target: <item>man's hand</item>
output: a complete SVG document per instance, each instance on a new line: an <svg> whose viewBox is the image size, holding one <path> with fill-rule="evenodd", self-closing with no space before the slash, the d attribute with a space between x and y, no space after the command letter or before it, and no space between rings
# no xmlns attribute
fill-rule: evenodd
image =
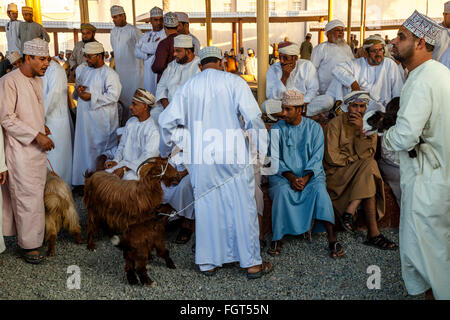
<svg viewBox="0 0 450 320"><path fill-rule="evenodd" d="M287 63L281 66L282 70L282 74L281 81L282 81L285 86L287 81L287 80L289 77L291 72L295 69L296 65L296 63Z"/></svg>
<svg viewBox="0 0 450 320"><path fill-rule="evenodd" d="M310 179L312 175L312 173L310 173L302 177L298 178L297 179L300 185L301 189L301 190L305 190L304 189L310 180Z"/></svg>
<svg viewBox="0 0 450 320"><path fill-rule="evenodd" d="M123 166L123 167L115 169L113 172L113 174L117 175L120 179L122 179L124 175L124 173L128 170L130 169L125 166Z"/></svg>
<svg viewBox="0 0 450 320"><path fill-rule="evenodd" d="M104 167L105 169L109 169L115 167L118 163L114 161L109 161L105 163Z"/></svg>
<svg viewBox="0 0 450 320"><path fill-rule="evenodd" d="M78 96L83 100L86 101L90 101L91 97L91 94L87 92L86 91L87 87L83 85L80 85L76 88Z"/></svg>
<svg viewBox="0 0 450 320"><path fill-rule="evenodd" d="M39 132L35 139L35 140L44 151L49 151L55 148L53 141L45 135Z"/></svg>
<svg viewBox="0 0 450 320"><path fill-rule="evenodd" d="M362 115L358 112L354 113L349 113L349 122L355 126L355 127L361 131L362 131L363 127L363 119Z"/></svg>
<svg viewBox="0 0 450 320"><path fill-rule="evenodd" d="M48 135L46 136L51 135L51 133L50 129L46 126L45 127L45 135Z"/></svg>
<svg viewBox="0 0 450 320"><path fill-rule="evenodd" d="M160 101L164 109L168 106L169 102L167 98L163 98L161 99L160 100Z"/></svg>
<svg viewBox="0 0 450 320"><path fill-rule="evenodd" d="M5 183L7 179L7 171L3 171L5 172L1 172L0 175L0 185L6 184Z"/></svg>
<svg viewBox="0 0 450 320"><path fill-rule="evenodd" d="M352 92L353 91L361 91L361 89L358 82L356 81L354 81L351 85Z"/></svg>

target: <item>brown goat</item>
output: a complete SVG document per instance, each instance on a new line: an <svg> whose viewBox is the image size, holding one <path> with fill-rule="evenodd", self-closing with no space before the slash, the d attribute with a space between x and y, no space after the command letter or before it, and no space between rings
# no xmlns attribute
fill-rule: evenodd
<svg viewBox="0 0 450 320"><path fill-rule="evenodd" d="M45 241L48 242L48 247L47 256L54 256L55 250L55 244L58 233L62 228L69 230L70 234L74 236L78 244L82 244L81 231L79 221L79 217L74 204L72 193L68 185L59 177L55 176L52 172L48 170L44 194L45 216Z"/></svg>
<svg viewBox="0 0 450 320"><path fill-rule="evenodd" d="M122 234L131 225L141 222L154 215L153 211L161 204L163 197L163 191L161 185L161 181L167 186L179 183L181 176L175 168L167 163L167 159L158 157L149 159L141 167L139 172L140 180L122 180L114 174L103 171L94 172L92 175L86 174L83 202L87 208L88 214L87 224L88 242L87 247L90 251L95 249L94 237L96 236L102 223L105 223L109 229ZM161 178L161 173L166 169L164 174Z"/></svg>
<svg viewBox="0 0 450 320"><path fill-rule="evenodd" d="M146 265L154 248L158 256L164 259L168 268L175 269L175 265L169 256L169 252L166 248L164 242L164 232L168 219L167 215L162 217L156 215L137 224L132 225L125 231L121 237L115 235L111 240L112 244L123 250L123 255L126 262L125 269L129 285L138 284L137 274L142 285L152 285L155 283L148 277Z"/></svg>

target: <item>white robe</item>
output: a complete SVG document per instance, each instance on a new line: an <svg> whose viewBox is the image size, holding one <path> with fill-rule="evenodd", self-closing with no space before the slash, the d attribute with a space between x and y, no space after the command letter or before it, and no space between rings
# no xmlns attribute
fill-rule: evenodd
<svg viewBox="0 0 450 320"><path fill-rule="evenodd" d="M200 59L197 55L191 62L183 64L178 63L174 60L168 64L167 68L165 69L159 82L157 86L156 95L156 100L159 101L164 98L168 99L170 102L177 89L193 76L201 72L199 67Z"/></svg>
<svg viewBox="0 0 450 320"><path fill-rule="evenodd" d="M18 37L20 21L16 20L17 21L8 21L5 27L6 33L7 42L8 46L7 45L9 53L16 51L16 52L20 52L20 41Z"/></svg>
<svg viewBox="0 0 450 320"><path fill-rule="evenodd" d="M332 72L335 66L343 62L351 61L354 57L350 47L347 44L345 47L341 47L333 43L328 42L324 42L313 48L311 56L311 61L314 65L318 71L319 83L319 95L325 94L328 87L333 79Z"/></svg>
<svg viewBox="0 0 450 320"><path fill-rule="evenodd" d="M445 65L450 69L450 46L444 53L441 57L440 62Z"/></svg>
<svg viewBox="0 0 450 320"><path fill-rule="evenodd" d="M73 95L77 101L77 112L74 147L72 185L84 185L84 174L86 170L93 171L96 167L96 158L100 155L105 153L117 144L116 130L118 127L118 103L120 92L122 87L117 73L112 69L105 65L97 69L89 67L85 63L76 68L76 83L87 86L86 92L91 93L91 101L85 101L78 97L76 90Z"/></svg>
<svg viewBox="0 0 450 320"><path fill-rule="evenodd" d="M450 110L449 106L450 96L450 71L440 63L430 59L410 72L402 92L396 125L386 132L382 144L389 150L398 151L400 160L400 180L402 192L399 235L402 275L409 294L414 295L420 294L431 288L436 299L450 299L450 240L449 236L450 224L450 144L447 140L450 136ZM417 158L409 158L407 151L418 145L420 136L424 143L416 147Z"/></svg>
<svg viewBox="0 0 450 320"><path fill-rule="evenodd" d="M334 78L329 87L326 94L331 96L338 100L342 101L344 96L351 92L351 84L356 81L359 85L362 91L369 91L371 99L385 106L395 97L399 97L404 84L400 70L397 65L392 59L384 58L381 64L376 66L370 65L365 57L342 63L336 66L332 72Z"/></svg>
<svg viewBox="0 0 450 320"><path fill-rule="evenodd" d="M72 181L72 164L73 126L68 105L67 80L65 69L52 59L43 79L44 104L46 115L46 126L50 129L51 133L50 137L55 144L55 148L47 153L47 157L56 173L70 186ZM51 169L49 164L47 168Z"/></svg>
<svg viewBox="0 0 450 320"><path fill-rule="evenodd" d="M267 72L266 79L266 93L267 99L272 99L281 100L283 91L284 92L291 89L295 89L304 94L304 99L305 103L309 103L316 96L319 89L319 83L316 69L310 61L302 59L298 59L295 69L290 74L285 86L281 81L282 73L281 65L279 62L270 66Z"/></svg>
<svg viewBox="0 0 450 320"><path fill-rule="evenodd" d="M450 30L443 26L442 22L440 25L444 28L437 39L435 46L433 50L433 54L432 57L437 61L441 61L441 58L444 53L450 45Z"/></svg>
<svg viewBox="0 0 450 320"><path fill-rule="evenodd" d="M144 60L144 88L149 91L154 95L156 94L157 78L157 74L152 71L151 67L154 61L155 57L155 53L158 45L160 41L166 38L166 34L164 29L160 29L162 30L156 32L152 31L146 32L137 42L134 51L136 58Z"/></svg>
<svg viewBox="0 0 450 320"><path fill-rule="evenodd" d="M245 61L245 74L248 75L252 75L256 78L254 79L257 80L258 73L257 64L257 59L255 56L251 57L248 56Z"/></svg>
<svg viewBox="0 0 450 320"><path fill-rule="evenodd" d="M125 166L131 169L125 173L123 179L126 180L138 180L139 178L136 172L137 169L142 162L149 158L159 156L159 132L153 118L151 117L141 123L137 117L132 117L126 122L125 130L121 138L120 143L115 154L113 161L118 162L115 167L105 170L108 172L112 172L117 168Z"/></svg>
<svg viewBox="0 0 450 320"><path fill-rule="evenodd" d="M114 52L115 64L115 69L120 78L120 82L122 86L122 90L120 94L120 101L124 107L123 114L125 122L131 115L129 110L132 100L132 98L136 90L144 85L144 64L142 59L135 58L135 48L136 44L142 36L142 32L134 26L128 24L123 27L114 27L111 31L110 38L111 46Z"/></svg>
<svg viewBox="0 0 450 320"><path fill-rule="evenodd" d="M168 107L161 114L159 120L161 138L160 143L161 156L167 156L174 147L172 135L179 125L183 126L191 133L187 145L194 148L183 150L189 165L189 173L195 197L196 240L195 263L200 265L200 271L208 270L226 263L239 261L241 267L246 268L261 264L257 210L255 200L255 188L253 166L247 162L243 164L220 164L216 162L225 160L220 156L226 153L236 156L235 148L225 150L219 147L212 151L207 141L203 142L203 133L212 131L225 137L227 129L236 130L239 141L246 141L238 118L242 115L247 129L252 128L266 130L261 119L261 112L246 82L237 75L213 69L206 69L185 83L176 93ZM218 142L225 146L225 142L218 138ZM243 149L248 150L248 142ZM211 142L210 137L204 139ZM200 124L203 130L198 130ZM212 162L215 157L217 161Z"/></svg>
<svg viewBox="0 0 450 320"><path fill-rule="evenodd" d="M0 130L0 172L8 171L7 170L6 162L5 160L4 141L3 134L3 130ZM3 201L2 192L0 192L0 253L2 253L6 249L4 241L2 228L3 212L2 208L3 204Z"/></svg>

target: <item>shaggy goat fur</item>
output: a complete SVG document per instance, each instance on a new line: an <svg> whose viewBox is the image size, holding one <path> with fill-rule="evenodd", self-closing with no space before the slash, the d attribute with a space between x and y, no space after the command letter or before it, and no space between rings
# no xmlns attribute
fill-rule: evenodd
<svg viewBox="0 0 450 320"><path fill-rule="evenodd" d="M70 234L74 236L78 244L82 244L81 231L78 214L75 208L74 202L71 190L64 180L56 176L50 171L48 169L44 194L45 214L45 241L48 242L48 247L47 256L54 256L55 250L55 244L58 232L63 228L69 230Z"/></svg>
<svg viewBox="0 0 450 320"><path fill-rule="evenodd" d="M121 237L115 236L111 239L112 243L123 251L123 255L126 262L125 269L128 282L131 285L138 284L137 274L142 285L152 285L155 283L148 277L146 265L154 248L158 256L164 259L168 268L175 269L175 265L169 256L169 252L166 248L164 242L164 233L168 218L167 216L161 217L156 216L147 219L137 224L132 225L125 231Z"/></svg>
<svg viewBox="0 0 450 320"><path fill-rule="evenodd" d="M95 250L94 238L97 234L102 223L106 223L107 227L111 230L116 232L123 233L131 225L141 222L153 214L154 209L158 207L161 203L163 198L163 192L160 182L162 181L167 186L180 182L180 175L177 170L170 165L167 165L167 159L158 158L149 159L149 163L143 164L139 172L140 176L140 180L123 180L114 174L103 171L99 171L92 174L86 173L85 185L83 201L88 211L87 229L88 235L88 250ZM167 168L163 176L160 176L165 167Z"/></svg>

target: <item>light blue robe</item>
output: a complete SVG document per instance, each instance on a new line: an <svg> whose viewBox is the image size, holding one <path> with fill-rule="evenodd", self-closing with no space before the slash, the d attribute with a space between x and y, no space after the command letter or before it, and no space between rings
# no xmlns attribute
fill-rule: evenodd
<svg viewBox="0 0 450 320"><path fill-rule="evenodd" d="M313 232L319 232L324 231L323 224L319 220L327 221L334 224L334 215L332 203L326 189L326 178L322 163L324 151L324 134L319 124L312 120L303 117L301 123L296 126L289 125L282 119L271 127L270 133L271 139L271 145L270 149L272 160L276 159L280 162L277 174L269 176L269 195L273 201L272 208L272 222L273 236L272 241L280 240L286 234L296 235L305 233L309 230L313 219L316 220L314 225ZM310 172L314 173L303 191L295 191L291 188L290 183L281 173L290 171L298 177L304 176ZM276 129L278 129L279 139L276 138Z"/></svg>

